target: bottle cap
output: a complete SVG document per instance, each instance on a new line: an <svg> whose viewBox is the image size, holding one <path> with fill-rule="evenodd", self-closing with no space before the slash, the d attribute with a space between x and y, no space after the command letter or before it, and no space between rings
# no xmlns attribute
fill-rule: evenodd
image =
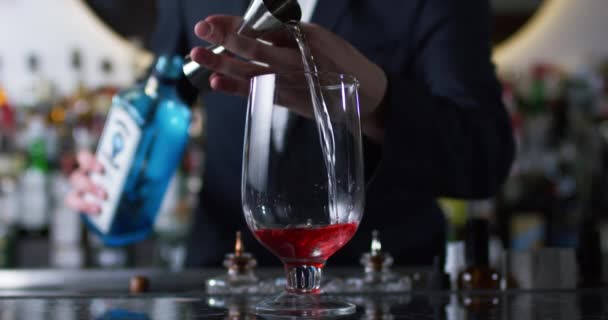
<svg viewBox="0 0 608 320"><path fill-rule="evenodd" d="M155 66L155 72L159 75L165 78L172 79L179 79L182 75L182 67L184 63L184 59L182 57L178 56L161 55L157 59Z"/></svg>

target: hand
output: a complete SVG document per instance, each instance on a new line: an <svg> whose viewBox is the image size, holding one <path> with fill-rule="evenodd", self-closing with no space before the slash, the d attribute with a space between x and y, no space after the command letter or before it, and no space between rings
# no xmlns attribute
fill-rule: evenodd
<svg viewBox="0 0 608 320"><path fill-rule="evenodd" d="M209 79L211 88L218 91L245 96L249 94L249 81L251 77L262 74L299 70L303 69L301 55L293 38L287 31L274 32L263 37L268 43L238 35L236 31L241 21L241 17L215 15L206 18L195 26L195 33L198 37L211 43L223 46L231 53L216 55L202 47L193 48L190 55L193 60L209 69L214 71ZM301 23L319 71L329 71L349 74L357 78L360 83L359 93L362 124L364 132L374 140L381 141L383 136L383 130L380 119L380 105L387 88L387 78L383 70L367 58L345 40L318 25ZM242 61L232 55L239 56L249 61ZM250 61L262 62L264 66Z"/></svg>
<svg viewBox="0 0 608 320"><path fill-rule="evenodd" d="M90 194L102 200L107 197L105 190L94 184L89 175L91 172L102 173L103 171L103 166L98 162L93 154L87 151L82 151L77 154L78 169L73 172L70 176L70 182L72 189L67 195L65 199L65 204L71 209L80 212L90 214L99 214L101 210L100 206L93 202L89 201L84 198L85 194Z"/></svg>

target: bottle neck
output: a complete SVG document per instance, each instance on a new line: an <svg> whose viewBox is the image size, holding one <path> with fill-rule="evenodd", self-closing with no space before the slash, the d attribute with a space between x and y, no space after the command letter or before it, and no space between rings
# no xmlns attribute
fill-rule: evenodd
<svg viewBox="0 0 608 320"><path fill-rule="evenodd" d="M138 95L134 113L139 123L143 123L149 120L154 115L160 99L174 99L176 95L175 80L161 76L157 74L153 73L141 84L137 88L137 92L141 93L142 90L144 95Z"/></svg>
<svg viewBox="0 0 608 320"><path fill-rule="evenodd" d="M486 267L489 266L489 232L488 221L481 219L475 218L470 220L469 221L467 226L466 247L465 251L467 266L482 266Z"/></svg>
<svg viewBox="0 0 608 320"><path fill-rule="evenodd" d="M477 267L489 267L489 255L487 246L487 242L484 244L476 244L472 247L468 245L466 252L466 260L468 266Z"/></svg>
<svg viewBox="0 0 608 320"><path fill-rule="evenodd" d="M152 74L147 80L144 85L144 89L147 95L153 97L157 97L160 91L170 90L174 88L178 80L171 78L167 77L157 74Z"/></svg>

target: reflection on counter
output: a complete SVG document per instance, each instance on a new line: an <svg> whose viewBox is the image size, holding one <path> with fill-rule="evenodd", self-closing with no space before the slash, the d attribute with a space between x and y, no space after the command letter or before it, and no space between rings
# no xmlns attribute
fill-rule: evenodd
<svg viewBox="0 0 608 320"><path fill-rule="evenodd" d="M339 297L357 305L357 313L349 319L426 319L447 320L484 319L559 319L567 320L576 319L604 319L608 314L608 292L588 291L571 292L538 292L478 293L471 298L478 302L474 305L464 303L457 294L441 293L354 295L343 295ZM249 307L259 300L260 296L218 296L190 295L188 296L156 296L115 298L87 296L71 298L27 299L10 299L0 300L0 318L8 320L19 319L37 320L42 319L103 319L107 320L124 319L256 319L257 317L249 312Z"/></svg>

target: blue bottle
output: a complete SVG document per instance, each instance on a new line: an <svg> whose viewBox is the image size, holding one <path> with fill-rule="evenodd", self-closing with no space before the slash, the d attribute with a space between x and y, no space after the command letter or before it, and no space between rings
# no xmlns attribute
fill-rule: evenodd
<svg viewBox="0 0 608 320"><path fill-rule="evenodd" d="M188 106L178 95L176 85L182 74L183 59L179 57L160 56L157 60L152 75L143 84L119 93L114 98L97 148L96 157L104 166L104 174L91 174L92 180L106 190L108 198L100 202L101 214L94 216L82 215L85 222L92 231L100 236L106 246L122 246L142 240L150 234L167 187L181 160L188 141L188 131L191 119L191 112ZM86 196L93 201L93 196Z"/></svg>

